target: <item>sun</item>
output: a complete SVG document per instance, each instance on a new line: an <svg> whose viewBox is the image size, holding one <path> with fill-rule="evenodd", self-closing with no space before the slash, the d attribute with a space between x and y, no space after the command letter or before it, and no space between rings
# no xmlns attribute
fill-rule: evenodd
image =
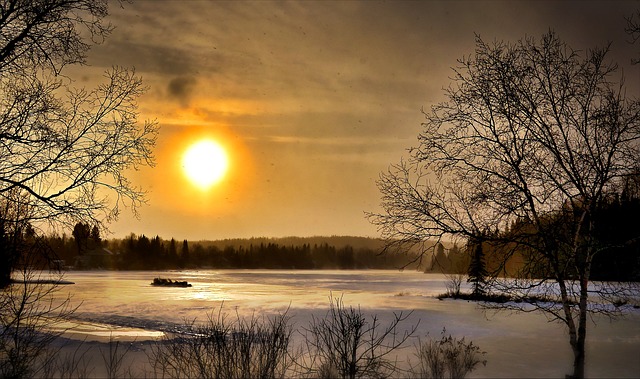
<svg viewBox="0 0 640 379"><path fill-rule="evenodd" d="M182 166L185 176L198 188L205 190L221 181L224 177L228 169L229 163L228 156L225 150L220 144L213 140L205 139L192 144L185 152L182 159Z"/></svg>

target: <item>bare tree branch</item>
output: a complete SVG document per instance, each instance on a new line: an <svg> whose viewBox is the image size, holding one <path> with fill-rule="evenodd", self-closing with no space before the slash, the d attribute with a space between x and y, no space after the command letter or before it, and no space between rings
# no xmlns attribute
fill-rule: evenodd
<svg viewBox="0 0 640 379"><path fill-rule="evenodd" d="M493 269L489 289L510 295L521 303L512 302L496 305L504 309L544 311L552 319L566 323L575 355L574 376L584 376L584 347L587 314L594 311L614 315L621 309L603 303L625 294L622 286L591 283L591 268L595 257L620 242L608 242L597 236L601 211L638 171L640 156L640 102L624 97L623 77L617 77L617 65L606 62L608 47L580 53L572 50L551 31L538 41L528 37L513 44L498 42L489 45L477 36L475 54L461 60L454 70L453 83L446 91L448 101L435 105L426 113L418 147L412 149L410 158L390 167L378 180L383 210L382 214L369 214L369 218L391 245L414 245L429 240L454 238L473 241L479 237L492 249ZM517 271L508 272L509 261L515 258L525 261Z"/></svg>

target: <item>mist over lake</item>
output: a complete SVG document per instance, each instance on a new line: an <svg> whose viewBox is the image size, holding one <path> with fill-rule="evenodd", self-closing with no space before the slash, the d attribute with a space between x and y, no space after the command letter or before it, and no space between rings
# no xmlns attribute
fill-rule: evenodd
<svg viewBox="0 0 640 379"><path fill-rule="evenodd" d="M398 353L401 360L414 354L412 343L426 336L438 338L443 328L454 336L471 340L486 352L487 365L471 373L471 377L561 377L571 369L571 352L563 325L548 322L540 313L497 313L480 309L476 303L459 300L438 300L435 296L445 292L446 277L441 274L426 274L414 271L376 270L296 270L185 270L178 271L68 271L63 278L76 284L61 287L56 296L61 299L70 293L74 305L81 305L73 316L76 327L64 335L73 339L105 342L110 338L142 344L167 332L178 330L187 321L205 322L208 313L222 311L234 316L269 316L284 312L291 316L294 329L299 330L307 326L312 316L323 317L329 306L329 297L342 297L346 306L360 307L367 316L377 315L383 325L391 321L394 312L414 312L402 325L407 328L420 321L416 338ZM611 322L608 318L594 315L587 339L587 377L636 377L640 371L640 310L632 308L626 317ZM150 286L154 277L160 277L185 280L193 285L188 288ZM294 341L301 337L294 332Z"/></svg>

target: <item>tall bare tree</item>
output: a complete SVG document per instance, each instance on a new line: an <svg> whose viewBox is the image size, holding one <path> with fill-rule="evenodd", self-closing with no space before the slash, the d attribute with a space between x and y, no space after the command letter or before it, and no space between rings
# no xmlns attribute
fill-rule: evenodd
<svg viewBox="0 0 640 379"><path fill-rule="evenodd" d="M0 5L0 199L11 202L19 201L30 210L26 221L35 224L44 222L72 227L78 220L96 225L117 217L122 205L130 206L135 213L144 200L144 191L132 184L125 175L127 170L153 164L152 148L158 129L153 122L138 123L137 99L144 91L141 80L130 70L116 67L105 73L103 83L94 89L74 88L70 80L60 75L66 66L84 63L87 52L92 44L101 42L112 30L111 25L103 21L107 13L107 0L1 0ZM0 286L6 285L9 279L3 269ZM3 256L11 252L2 250ZM13 195L18 190L21 196Z"/></svg>
<svg viewBox="0 0 640 379"><path fill-rule="evenodd" d="M113 26L103 21L107 14L107 0L0 0L0 263L0 376L27 377L42 375L50 343L58 334L46 329L68 317L73 311L68 299L62 303L54 301L52 295L58 289L59 279L39 278L33 268L47 258L48 247L38 235L37 227L45 223L72 227L77 221L99 226L116 217L123 204L135 210L144 202L144 191L134 186L125 176L127 170L153 164L152 148L158 130L153 122L138 123L137 99L143 92L142 82L131 70L115 68L105 73L103 83L94 89L75 88L70 78L64 76L64 67L85 63L86 54L92 45L100 42L110 34ZM19 281L11 285L12 269Z"/></svg>
<svg viewBox="0 0 640 379"><path fill-rule="evenodd" d="M384 212L368 216L392 246L412 245L425 240L446 238L472 240L482 235L484 241L500 254L490 259L500 259L501 264L493 268L487 290L498 291L523 299L522 303L508 303L501 306L526 310L537 309L566 324L574 359L573 377L584 377L588 312L607 312L614 309L605 302L625 294L619 287L590 282L591 264L596 254L615 254L614 246L604 246L593 237L597 213L611 193L621 188L629 177L638 173L640 161L640 102L625 97L625 87L615 65L606 61L608 47L580 53L573 50L550 31L540 39L526 38L514 44L499 42L488 44L477 36L475 54L461 60L454 70L453 83L446 91L447 100L426 112L418 147L412 149L408 159L392 166L378 181ZM528 263L518 272L506 272L507 261L516 254L526 257ZM555 301L529 301L542 297ZM511 231L485 234L484 231ZM527 227L512 228L516 224Z"/></svg>

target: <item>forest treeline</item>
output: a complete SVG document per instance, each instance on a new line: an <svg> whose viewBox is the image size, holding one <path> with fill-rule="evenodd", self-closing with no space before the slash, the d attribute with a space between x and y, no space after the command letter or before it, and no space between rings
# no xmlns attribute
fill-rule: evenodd
<svg viewBox="0 0 640 379"><path fill-rule="evenodd" d="M637 221L637 216L640 212L640 178L637 177L635 181L618 193L610 193L590 217L594 232L588 237L598 250L591 265L591 280L606 281L640 281L640 225ZM481 243L481 257L477 257L475 264L480 264L479 270L489 273L501 273L505 276L525 276L539 278L549 278L551 270L533 254L522 247L528 242L535 244L536 229L532 222L526 219L518 219L504 230L485 231L483 235L494 243L488 241L471 243L464 246L438 244L434 250L434 257L426 271L460 274L468 274L478 250L477 245ZM578 217L569 208L557 210L545 216L545 222L553 226L559 235L571 233L572 218ZM570 251L564 251L560 246L557 253L568 264L577 264L569 258Z"/></svg>
<svg viewBox="0 0 640 379"><path fill-rule="evenodd" d="M482 256L473 261L477 246L470 244L459 245L443 242L424 250L425 255L421 261L417 259L420 251L381 254L386 243L382 239L346 236L229 239L194 241L167 239L132 234L125 238L102 240L98 229L78 222L71 236L46 236L46 244L59 264L67 268L84 269L151 270L201 268L228 269L394 269L403 268L468 275L470 266L481 264L480 269L492 273L502 271L504 276L515 276L518 271L540 278L548 276L548 269L531 259L528 252L521 249L512 250L508 244L495 245L482 241ZM640 212L640 197L635 189L608 196L593 218L595 239L601 250L595 257L592 266L591 280L622 281L640 281L640 239L634 237L640 234L636 217ZM513 233L522 236L523 229L531 229L531 235L535 236L535 229L529 220L519 219L504 230L486 231L491 240L511 241ZM561 226L572 224L566 219L573 216L564 210L559 210L547 216L548 222L558 224L558 233L564 232Z"/></svg>
<svg viewBox="0 0 640 379"><path fill-rule="evenodd" d="M382 253L386 244L383 239L343 236L230 239L206 241L169 240L132 234L122 239L101 240L99 228L82 223L76 224L71 236L49 236L43 245L47 246L58 265L76 269L93 269L144 270L197 268L242 269L390 269L405 268L436 272L470 275L470 268L495 275L543 278L549 276L550 269L534 259L534 255L522 248L527 241L515 242L514 238L531 238L531 244L535 244L536 228L530 220L519 219L503 230L483 231L485 240L459 245L450 243L426 244L422 251ZM635 220L640 211L640 178L619 193L610 193L592 215L593 233L589 237L599 250L592 262L591 279L607 281L640 281L640 226ZM545 222L555 226L557 233L573 233L567 227L573 224L571 218L577 216L569 208L557 210L545 216ZM570 254L559 248L558 254ZM418 260L420 252L425 255Z"/></svg>
<svg viewBox="0 0 640 379"><path fill-rule="evenodd" d="M60 265L68 268L83 269L151 270L201 268L230 269L396 269L405 266L410 259L408 254L381 254L384 244L383 240L360 237L307 237L231 239L210 241L165 240L158 236L150 237L132 234L123 239L101 240L96 229L84 224L77 224L71 237L65 235L48 237L48 244Z"/></svg>

